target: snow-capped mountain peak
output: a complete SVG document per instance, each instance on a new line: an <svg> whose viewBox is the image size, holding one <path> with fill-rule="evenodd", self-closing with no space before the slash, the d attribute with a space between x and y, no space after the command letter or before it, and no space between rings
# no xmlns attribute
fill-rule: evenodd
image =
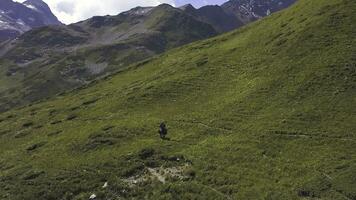
<svg viewBox="0 0 356 200"><path fill-rule="evenodd" d="M62 23L54 16L47 4L41 0L28 0L22 3L15 2L11 0L0 0L0 42L9 39L16 37L26 31L30 30L30 29L47 25L58 25Z"/></svg>

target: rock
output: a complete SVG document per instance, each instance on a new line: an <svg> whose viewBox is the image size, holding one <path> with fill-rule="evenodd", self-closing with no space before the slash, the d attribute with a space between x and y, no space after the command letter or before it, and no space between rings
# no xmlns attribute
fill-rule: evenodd
<svg viewBox="0 0 356 200"><path fill-rule="evenodd" d="M94 194L93 194L88 198L91 200L96 199L97 196Z"/></svg>
<svg viewBox="0 0 356 200"><path fill-rule="evenodd" d="M108 186L108 182L105 182L103 186L101 187L103 188L107 188Z"/></svg>

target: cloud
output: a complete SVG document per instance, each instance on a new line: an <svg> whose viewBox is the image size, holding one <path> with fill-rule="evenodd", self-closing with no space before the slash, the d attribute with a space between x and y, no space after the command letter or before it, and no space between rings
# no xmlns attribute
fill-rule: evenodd
<svg viewBox="0 0 356 200"><path fill-rule="evenodd" d="M70 15L73 15L74 13L75 4L73 2L65 1L61 1L63 2L59 2L57 5L57 9L56 10L57 12L61 12L66 13Z"/></svg>
<svg viewBox="0 0 356 200"><path fill-rule="evenodd" d="M87 19L93 16L108 15L115 15L119 13L130 9L139 6L155 6L164 3L170 4L174 6L174 0L44 0L50 7L55 15L59 18L62 22L67 24L76 22ZM23 0L15 0L18 1L25 1Z"/></svg>

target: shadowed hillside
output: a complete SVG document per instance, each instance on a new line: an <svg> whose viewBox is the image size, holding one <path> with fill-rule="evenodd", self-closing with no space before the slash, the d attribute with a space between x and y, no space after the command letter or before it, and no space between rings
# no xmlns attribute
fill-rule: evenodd
<svg viewBox="0 0 356 200"><path fill-rule="evenodd" d="M99 199L293 199L356 199L356 155L356 109L356 51L355 40L356 2L345 0L325 0L319 1L299 0L294 6L236 31L175 49L149 60L133 65L111 76L76 90L36 104L0 114L0 195L2 199L87 199L94 194ZM161 121L167 121L169 140L160 140L158 136L158 126Z"/></svg>

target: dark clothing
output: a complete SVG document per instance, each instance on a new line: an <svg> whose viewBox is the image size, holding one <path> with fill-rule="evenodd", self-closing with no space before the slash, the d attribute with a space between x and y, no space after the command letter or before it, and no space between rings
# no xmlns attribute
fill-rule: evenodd
<svg viewBox="0 0 356 200"><path fill-rule="evenodd" d="M159 133L161 138L164 139L165 139L165 138L168 133L168 131L166 127L165 123L161 123L159 127Z"/></svg>

